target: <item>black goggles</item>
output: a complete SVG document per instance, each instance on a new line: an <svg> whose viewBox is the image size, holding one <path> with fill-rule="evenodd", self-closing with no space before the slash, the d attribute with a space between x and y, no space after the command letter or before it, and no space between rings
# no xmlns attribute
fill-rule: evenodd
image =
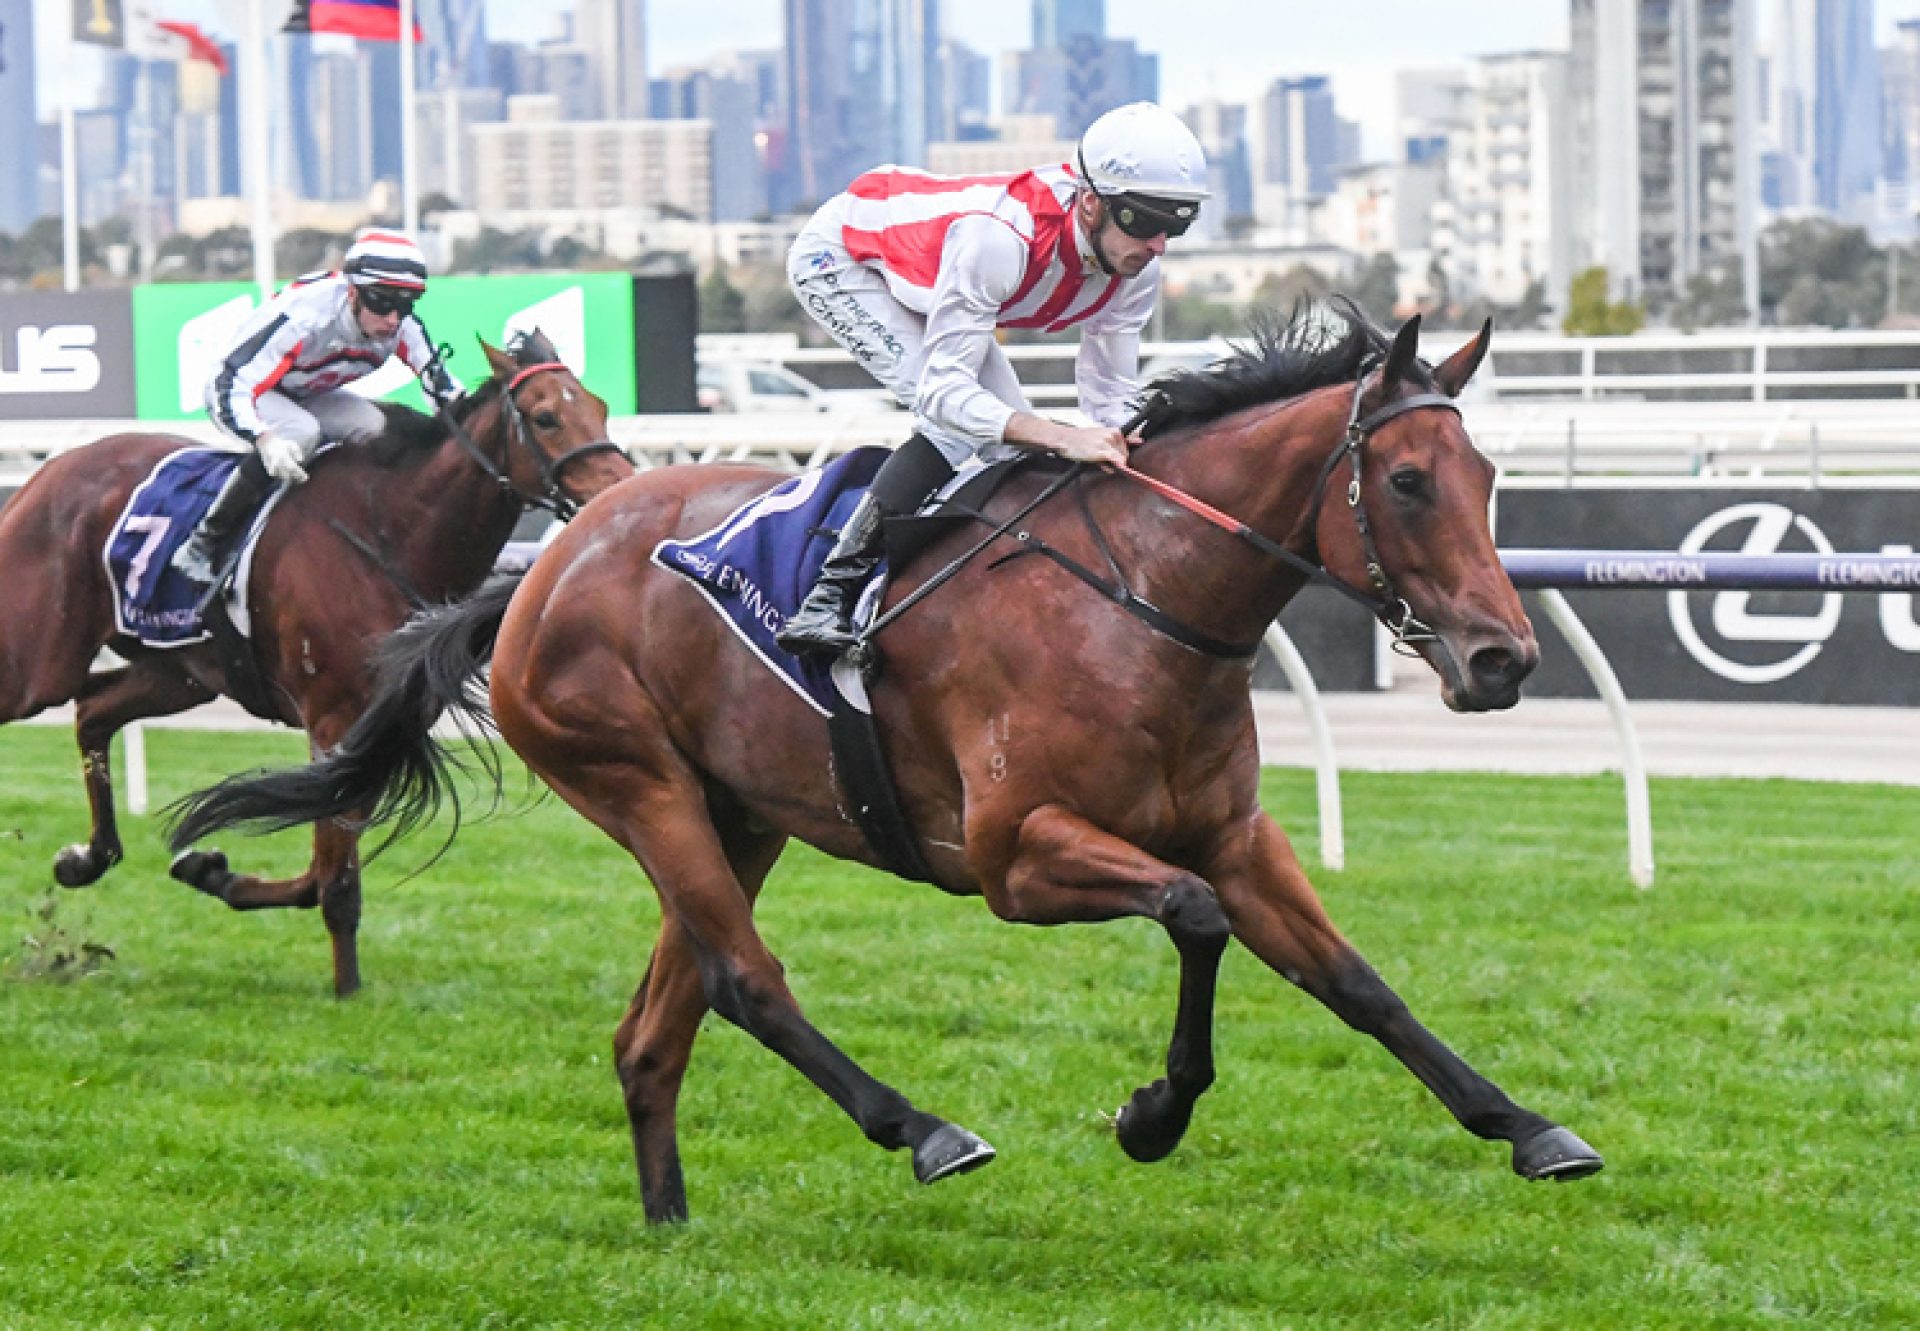
<svg viewBox="0 0 1920 1331"><path fill-rule="evenodd" d="M1115 223L1122 232L1131 238L1145 240L1159 236L1178 237L1186 233L1198 216L1199 202L1161 199L1125 193L1102 196Z"/></svg>
<svg viewBox="0 0 1920 1331"><path fill-rule="evenodd" d="M398 314L404 317L411 313L419 297L418 293L373 286L360 288L360 300L364 308L376 316Z"/></svg>

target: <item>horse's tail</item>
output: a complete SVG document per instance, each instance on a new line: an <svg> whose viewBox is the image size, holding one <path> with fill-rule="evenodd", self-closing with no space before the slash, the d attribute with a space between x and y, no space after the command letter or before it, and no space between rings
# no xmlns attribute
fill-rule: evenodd
<svg viewBox="0 0 1920 1331"><path fill-rule="evenodd" d="M172 849L179 851L224 828L243 826L266 833L370 809L365 826L393 824L381 848L433 817L445 803L451 805L455 830L461 816L452 756L432 737L433 724L450 708L466 733L478 737L493 728L480 673L490 659L506 610L523 574L493 578L467 600L417 614L385 641L374 657L377 685L366 709L333 752L306 767L239 774L184 798L170 809ZM474 746L498 793L503 775L489 744Z"/></svg>

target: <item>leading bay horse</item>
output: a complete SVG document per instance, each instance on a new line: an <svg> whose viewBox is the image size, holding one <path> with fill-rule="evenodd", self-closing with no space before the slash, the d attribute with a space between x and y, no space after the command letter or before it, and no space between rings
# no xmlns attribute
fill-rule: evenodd
<svg viewBox="0 0 1920 1331"><path fill-rule="evenodd" d="M1434 369L1417 360L1417 318L1392 338L1355 322L1342 335L1298 316L1218 367L1166 382L1131 476L1089 470L1015 477L988 506L989 548L877 635L886 663L872 694L906 811L939 888L983 897L999 918L1041 925L1144 915L1166 928L1180 959L1178 1004L1164 1076L1136 1092L1116 1119L1118 1142L1134 1160L1159 1160L1177 1145L1214 1074L1211 1028L1217 966L1230 937L1397 1056L1475 1136L1510 1142L1512 1167L1525 1178L1580 1178L1603 1162L1576 1134L1513 1102L1427 1030L1329 921L1285 835L1260 807L1250 661L1264 631L1317 567L1363 598L1436 670L1447 705L1466 711L1511 707L1538 656L1535 639L1487 529L1493 467L1472 445L1451 402L1486 353L1491 327ZM660 938L614 1043L647 1217L666 1222L687 1215L675 1126L678 1093L702 1016L710 1008L789 1060L883 1148L908 1148L923 1183L986 1163L992 1148L872 1077L807 1021L752 921L763 879L791 836L842 859L878 863L830 773L826 724L767 674L689 582L649 561L659 540L703 533L782 478L759 469L714 466L651 471L608 492L519 579L490 582L469 603L415 619L386 648L379 696L334 756L307 768L233 781L192 798L174 844L244 821L285 825L371 807L403 828L428 816L450 789L429 725L449 705L479 717L481 671L491 655L490 701L499 732L552 789L635 857L663 901ZM946 535L888 591L897 608L977 534Z"/></svg>
<svg viewBox="0 0 1920 1331"><path fill-rule="evenodd" d="M109 745L113 735L129 722L177 713L229 692L264 717L305 729L318 752L337 744L369 700L372 648L419 608L468 594L488 575L527 503L566 511L634 470L607 436L606 407L560 361L545 337L535 332L515 343L513 355L483 344L492 377L450 413L455 426L391 405L382 439L335 449L317 458L311 479L278 504L256 550L247 591L252 624L251 659L230 659L216 640L165 650L147 649L118 634L102 550L130 495L165 456L198 443L169 434L125 433L103 438L46 462L0 514L0 725L77 700L76 732L93 825L89 839L58 852L55 879L71 889L92 884L123 857L115 817ZM356 934L362 904L356 830L330 821L315 828L311 864L293 880L271 881L232 872L218 853L182 856L173 875L239 910L319 906L331 936L336 994L344 996L360 987ZM122 669L91 671L103 645L128 660Z"/></svg>

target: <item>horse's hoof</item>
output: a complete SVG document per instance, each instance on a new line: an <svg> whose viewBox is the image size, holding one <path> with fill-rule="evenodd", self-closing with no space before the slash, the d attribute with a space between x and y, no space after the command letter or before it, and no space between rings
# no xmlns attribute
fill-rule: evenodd
<svg viewBox="0 0 1920 1331"><path fill-rule="evenodd" d="M917 1180L923 1184L930 1184L950 1176L969 1172L986 1164L995 1158L996 1152L986 1141L960 1126L948 1123L937 1129L915 1148L913 1156L914 1170Z"/></svg>
<svg viewBox="0 0 1920 1331"><path fill-rule="evenodd" d="M1178 1099L1165 1078L1137 1090L1115 1116L1114 1127L1120 1145L1129 1158L1139 1163L1153 1163L1165 1158L1177 1147L1189 1125L1194 1106L1192 1102Z"/></svg>
<svg viewBox="0 0 1920 1331"><path fill-rule="evenodd" d="M207 851L187 850L177 855L169 866L169 873L173 878L221 900L225 900L225 891L233 876L228 870L226 857L219 850Z"/></svg>
<svg viewBox="0 0 1920 1331"><path fill-rule="evenodd" d="M1512 1166L1516 1173L1530 1180L1572 1181L1598 1172L1605 1166L1602 1156L1571 1131L1561 1126L1551 1126L1513 1147Z"/></svg>
<svg viewBox="0 0 1920 1331"><path fill-rule="evenodd" d="M96 858L89 844L73 844L62 849L57 855L53 866L55 879L61 886L71 889L85 887L99 880L114 861L104 856Z"/></svg>

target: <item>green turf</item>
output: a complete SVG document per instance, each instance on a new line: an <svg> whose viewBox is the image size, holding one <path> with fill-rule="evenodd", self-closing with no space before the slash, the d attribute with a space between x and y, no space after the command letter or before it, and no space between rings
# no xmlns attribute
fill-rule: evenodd
<svg viewBox="0 0 1920 1331"><path fill-rule="evenodd" d="M362 997L332 1001L322 922L312 913L238 915L169 881L153 821L127 820L128 861L90 892L50 890L53 852L85 831L71 742L63 731L9 727L0 743L0 1327L1535 1327L1912 1326L1920 1323L1920 979L1920 791L1773 782L1656 782L1657 889L1628 887L1617 781L1347 775L1348 871L1315 875L1333 916L1427 1023L1518 1099L1573 1126L1608 1155L1607 1172L1574 1185L1526 1184L1509 1173L1504 1146L1472 1140L1395 1062L1236 949L1224 969L1218 1018L1219 1080L1180 1151L1155 1167L1128 1163L1102 1119L1163 1059L1176 969L1165 937L1145 923L1041 931L997 924L982 907L792 851L768 888L760 918L813 1020L884 1080L993 1141L1002 1157L986 1171L921 1189L904 1157L875 1150L794 1072L733 1028L709 1020L689 1077L680 1124L693 1223L658 1231L644 1226L609 1055L611 1032L645 960L657 911L650 890L612 845L555 803L466 831L440 865L402 884L429 844L412 841L369 869ZM156 801L241 766L300 757L294 736L150 735ZM1272 771L1267 795L1312 864L1315 821L1308 773ZM245 867L291 871L306 861L301 838L224 842Z"/></svg>

